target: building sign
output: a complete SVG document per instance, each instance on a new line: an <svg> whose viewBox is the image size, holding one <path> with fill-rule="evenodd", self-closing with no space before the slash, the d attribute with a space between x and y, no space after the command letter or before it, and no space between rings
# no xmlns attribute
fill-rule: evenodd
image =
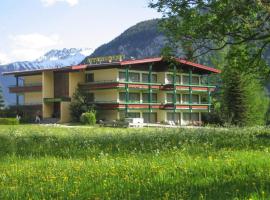
<svg viewBox="0 0 270 200"><path fill-rule="evenodd" d="M102 57L90 58L87 59L86 64L98 64L107 63L120 62L124 60L125 56L123 55L114 55L110 56L106 56Z"/></svg>

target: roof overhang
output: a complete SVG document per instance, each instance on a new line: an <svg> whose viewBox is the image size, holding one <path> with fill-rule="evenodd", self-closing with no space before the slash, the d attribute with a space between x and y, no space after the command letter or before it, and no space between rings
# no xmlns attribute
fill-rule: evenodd
<svg viewBox="0 0 270 200"><path fill-rule="evenodd" d="M7 72L1 73L4 75L25 76L34 75L38 75L45 71L62 72L70 72L82 70L100 69L107 68L117 67L131 65L135 65L151 63L166 62L162 57L157 57L155 58L150 58L134 60L130 60L112 63L93 64L89 65L79 65L66 67L50 69L40 69L36 70L20 71ZM192 62L179 58L175 58L175 61L180 64L187 66L193 67L208 73L221 73L221 70L220 70L210 67L196 63Z"/></svg>

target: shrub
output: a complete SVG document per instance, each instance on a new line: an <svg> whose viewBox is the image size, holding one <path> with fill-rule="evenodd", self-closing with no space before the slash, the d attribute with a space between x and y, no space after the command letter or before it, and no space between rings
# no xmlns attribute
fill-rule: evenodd
<svg viewBox="0 0 270 200"><path fill-rule="evenodd" d="M15 118L0 118L0 125L18 125L19 123L19 121Z"/></svg>
<svg viewBox="0 0 270 200"><path fill-rule="evenodd" d="M87 112L82 114L80 118L80 122L85 125L92 125L92 126L96 124L96 116L95 112L91 111L92 112Z"/></svg>

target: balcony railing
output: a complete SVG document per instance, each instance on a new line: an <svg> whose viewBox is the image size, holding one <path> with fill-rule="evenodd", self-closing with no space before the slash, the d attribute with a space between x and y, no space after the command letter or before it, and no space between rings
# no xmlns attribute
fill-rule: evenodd
<svg viewBox="0 0 270 200"><path fill-rule="evenodd" d="M42 83L35 83L31 84L28 84L16 86L17 85L9 86L9 89L10 93L19 93L34 92L41 92L42 90Z"/></svg>

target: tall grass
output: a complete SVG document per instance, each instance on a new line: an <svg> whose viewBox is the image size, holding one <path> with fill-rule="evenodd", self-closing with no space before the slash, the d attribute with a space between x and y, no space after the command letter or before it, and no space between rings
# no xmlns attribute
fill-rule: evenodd
<svg viewBox="0 0 270 200"><path fill-rule="evenodd" d="M236 128L226 129L121 129L99 128L58 128L34 126L1 126L0 131L0 199L270 199L270 156L268 152L270 145L270 129L264 128L258 128L240 129Z"/></svg>

